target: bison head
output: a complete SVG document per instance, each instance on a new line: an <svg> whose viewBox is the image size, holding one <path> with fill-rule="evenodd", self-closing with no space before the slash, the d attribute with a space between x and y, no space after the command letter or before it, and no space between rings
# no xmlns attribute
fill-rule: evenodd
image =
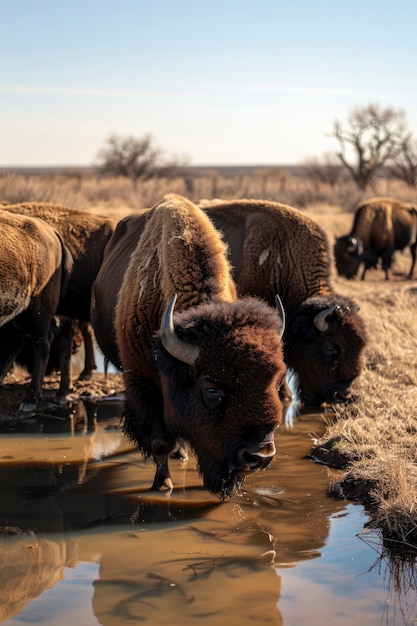
<svg viewBox="0 0 417 626"><path fill-rule="evenodd" d="M280 321L275 310L255 298L245 298L232 303L214 303L202 304L172 316L173 300L164 317L160 335L155 346L155 359L162 381L165 427L176 439L188 441L196 454L206 488L224 498L237 492L246 474L266 467L275 455L274 432L282 418L282 409L277 393L285 374L282 352Z"/></svg>
<svg viewBox="0 0 417 626"><path fill-rule="evenodd" d="M349 401L352 381L360 374L363 363L363 351L367 340L363 322L357 312L357 306L351 301L341 296L333 295L324 297L313 297L306 300L289 316L285 339L285 357L287 365L298 372L301 401L307 406L319 406L323 403L335 403Z"/></svg>
<svg viewBox="0 0 417 626"><path fill-rule="evenodd" d="M334 255L336 267L338 274L350 279L355 277L359 268L359 267L363 260L363 244L359 239L350 235L346 235L336 239L334 246Z"/></svg>

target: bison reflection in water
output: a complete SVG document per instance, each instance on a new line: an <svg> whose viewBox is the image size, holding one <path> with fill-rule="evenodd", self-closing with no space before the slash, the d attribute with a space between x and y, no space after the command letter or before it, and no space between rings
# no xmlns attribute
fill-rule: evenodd
<svg viewBox="0 0 417 626"><path fill-rule="evenodd" d="M183 439L195 450L205 487L223 498L237 493L246 474L266 467L275 455L274 432L281 420L282 410L277 393L285 373L281 345L282 323L275 310L256 298L237 299L235 286L231 277L226 246L205 213L184 198L171 194L134 224L121 223L115 231L93 289L92 322L100 347L107 358L123 369L126 388L125 431L146 456L154 459L157 467L152 489L159 490L173 489L167 459Z"/></svg>

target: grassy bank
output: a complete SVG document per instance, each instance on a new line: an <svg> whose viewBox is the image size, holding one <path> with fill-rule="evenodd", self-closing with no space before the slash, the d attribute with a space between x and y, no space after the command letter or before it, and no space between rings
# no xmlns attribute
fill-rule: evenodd
<svg viewBox="0 0 417 626"><path fill-rule="evenodd" d="M328 426L322 438L315 443L314 456L324 462L346 468L346 477L340 486L345 497L359 499L369 506L376 526L380 527L386 537L412 544L417 543L417 292L413 293L409 284L398 281L387 284L383 281L367 283L356 282L339 288L360 302L361 313L367 325L369 341L366 351L366 367L353 386L357 398L351 405L336 407L336 420Z"/></svg>

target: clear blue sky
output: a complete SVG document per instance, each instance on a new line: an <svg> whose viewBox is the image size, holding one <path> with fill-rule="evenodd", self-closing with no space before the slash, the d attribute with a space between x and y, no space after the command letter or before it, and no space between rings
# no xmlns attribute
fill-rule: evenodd
<svg viewBox="0 0 417 626"><path fill-rule="evenodd" d="M417 4L416 0L389 2L369 0L342 2L331 0L145 0L0 0L0 165L90 165L109 134L141 136L151 132L157 144L169 155L187 156L191 164L295 164L337 149L337 141L330 136L335 118L345 121L353 107L373 102L405 110L408 127L417 137Z"/></svg>

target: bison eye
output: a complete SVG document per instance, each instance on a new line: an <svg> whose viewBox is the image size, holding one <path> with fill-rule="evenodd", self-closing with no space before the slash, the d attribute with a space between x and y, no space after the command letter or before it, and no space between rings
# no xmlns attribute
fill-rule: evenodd
<svg viewBox="0 0 417 626"><path fill-rule="evenodd" d="M226 394L222 387L218 386L217 384L207 380L203 380L201 384L201 390L203 403L210 409L214 409L219 408Z"/></svg>

